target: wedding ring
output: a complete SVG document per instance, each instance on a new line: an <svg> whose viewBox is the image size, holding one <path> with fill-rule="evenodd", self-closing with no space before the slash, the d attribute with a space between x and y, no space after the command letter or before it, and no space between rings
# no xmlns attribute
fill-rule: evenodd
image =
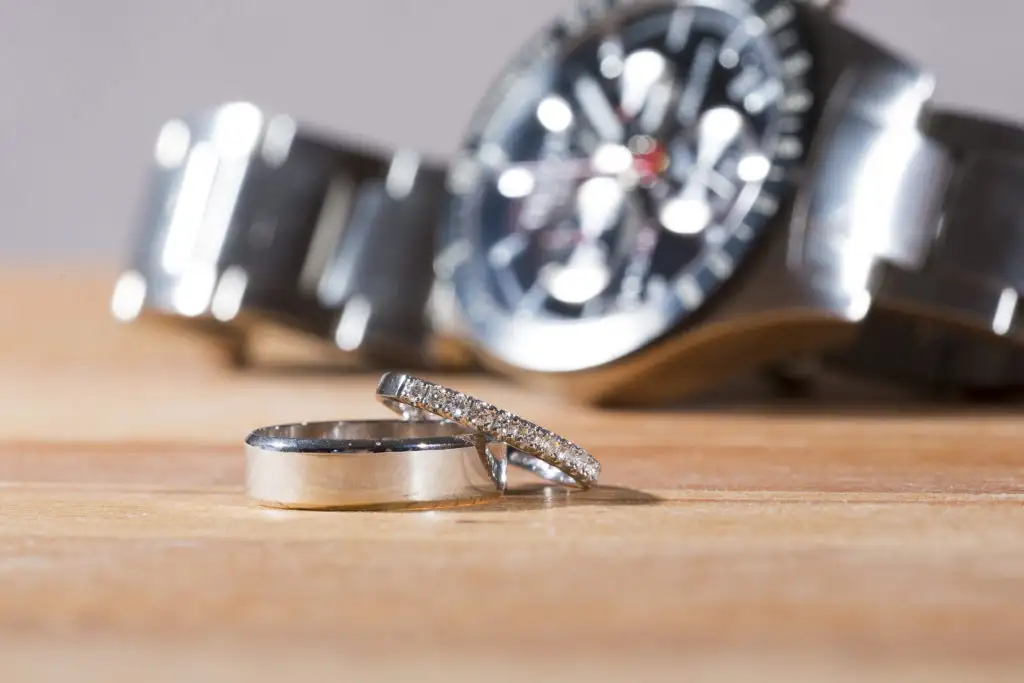
<svg viewBox="0 0 1024 683"><path fill-rule="evenodd" d="M397 420L305 423L267 427L252 432L246 439L247 493L253 501L263 506L296 509L350 509L405 508L477 502L501 495L506 485L506 463L503 452L496 456L492 449L502 445L489 443L485 436L449 422L416 422Z"/></svg>
<svg viewBox="0 0 1024 683"><path fill-rule="evenodd" d="M386 373L382 378L376 392L382 403L409 419L439 418L481 433L496 442L504 442L509 448L508 462L527 468L545 478L589 488L597 482L600 472L600 463L587 451L563 437L533 423L467 394L412 376L396 373Z"/></svg>

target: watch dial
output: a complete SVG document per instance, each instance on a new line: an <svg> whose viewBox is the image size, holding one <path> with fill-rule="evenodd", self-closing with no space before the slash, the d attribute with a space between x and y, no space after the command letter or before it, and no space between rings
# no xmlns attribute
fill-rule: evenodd
<svg viewBox="0 0 1024 683"><path fill-rule="evenodd" d="M535 369L569 370L615 360L666 333L699 308L734 273L785 197L789 169L803 158L804 118L814 101L807 83L813 60L803 44L796 7L784 0L694 0L633 5L610 13L574 35L552 34L548 42L534 46L512 67L486 103L449 181L455 197L447 256L457 253L456 288L476 335L506 361ZM571 351L589 336L593 351Z"/></svg>

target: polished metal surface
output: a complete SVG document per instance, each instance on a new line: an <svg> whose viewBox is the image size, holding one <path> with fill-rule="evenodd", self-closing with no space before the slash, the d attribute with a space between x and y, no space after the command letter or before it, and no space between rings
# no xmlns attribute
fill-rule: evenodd
<svg viewBox="0 0 1024 683"><path fill-rule="evenodd" d="M600 463L587 451L565 438L520 417L467 394L410 375L388 372L381 377L376 393L381 402L407 419L419 419L424 415L442 420L445 424L457 424L508 446L508 462L524 468L548 480L588 488L596 484L600 474Z"/></svg>
<svg viewBox="0 0 1024 683"><path fill-rule="evenodd" d="M325 137L287 116L270 114L247 102L234 102L164 124L155 147L153 172L128 269L119 277L111 307L117 319L132 320L149 311L178 320L224 324L243 329L254 320L269 320L312 334L367 362L397 361L429 366L429 335L424 309L433 277L432 252L435 231L445 200L443 171L411 152L388 153Z"/></svg>
<svg viewBox="0 0 1024 683"><path fill-rule="evenodd" d="M910 264L886 258L873 289L873 305L855 345L838 360L862 371L944 389L1001 390L1024 388L1024 315L1021 311L1021 297L1024 292L1024 197L1019 190L1024 182L1024 128L963 112L930 111L921 126L918 143L942 173L945 182L924 186L935 195L927 204L929 210L919 223L908 222L902 226L904 233L918 226L929 236L923 257ZM922 196L921 188L909 197Z"/></svg>
<svg viewBox="0 0 1024 683"><path fill-rule="evenodd" d="M375 421L329 422L274 426L256 430L246 438L247 491L250 498L262 506L298 509L335 509L402 508L473 503L500 495L506 485L504 460L493 457L483 436L448 422Z"/></svg>

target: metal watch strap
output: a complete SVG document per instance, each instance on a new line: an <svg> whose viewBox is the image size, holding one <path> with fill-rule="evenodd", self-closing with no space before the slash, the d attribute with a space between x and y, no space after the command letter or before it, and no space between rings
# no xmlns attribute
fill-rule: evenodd
<svg viewBox="0 0 1024 683"><path fill-rule="evenodd" d="M293 208L283 207L280 216L291 224L278 227L282 239L295 241L303 259L282 264L275 275L266 277L254 305L283 322L334 342L343 351L358 351L365 359L422 366L427 364L429 328L426 307L434 277L433 260L436 234L447 199L444 167L425 162L414 152L403 151L390 155L334 146L331 150L331 163L307 203L300 197ZM311 208L316 211L316 220L308 220Z"/></svg>
<svg viewBox="0 0 1024 683"><path fill-rule="evenodd" d="M157 144L155 168L129 271L119 281L113 305L117 317L129 320L148 308L173 317L231 325L253 317L269 318L323 338L365 358L423 364L427 345L426 303L433 278L432 254L435 234L447 198L444 169L409 153L392 154L329 139L283 115L270 115L248 103L229 103L164 125Z"/></svg>
<svg viewBox="0 0 1024 683"><path fill-rule="evenodd" d="M1024 387L1024 254L1024 129L954 111L936 111L922 124L925 137L942 148L950 163L949 184L942 199L939 225L922 268L915 270L888 264L880 271L872 309L865 319L855 345L839 360L845 366L860 372L945 389L975 391L999 391Z"/></svg>

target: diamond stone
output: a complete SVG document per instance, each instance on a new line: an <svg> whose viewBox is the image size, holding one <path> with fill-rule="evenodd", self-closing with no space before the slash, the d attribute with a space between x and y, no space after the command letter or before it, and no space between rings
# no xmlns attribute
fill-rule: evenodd
<svg viewBox="0 0 1024 683"><path fill-rule="evenodd" d="M451 405L451 417L456 420L462 420L467 416L472 404L472 400L467 396L465 394L457 393Z"/></svg>
<svg viewBox="0 0 1024 683"><path fill-rule="evenodd" d="M421 403L424 395L425 388L424 384L420 379L411 378L405 382L402 392L408 400L416 404Z"/></svg>
<svg viewBox="0 0 1024 683"><path fill-rule="evenodd" d="M497 425L499 414L499 410L490 404L482 403L474 408L471 418L476 426L480 429L490 431L494 430Z"/></svg>
<svg viewBox="0 0 1024 683"><path fill-rule="evenodd" d="M449 393L444 387L434 386L429 391L426 400L426 402L430 409L446 417L449 416L448 410L451 404Z"/></svg>

